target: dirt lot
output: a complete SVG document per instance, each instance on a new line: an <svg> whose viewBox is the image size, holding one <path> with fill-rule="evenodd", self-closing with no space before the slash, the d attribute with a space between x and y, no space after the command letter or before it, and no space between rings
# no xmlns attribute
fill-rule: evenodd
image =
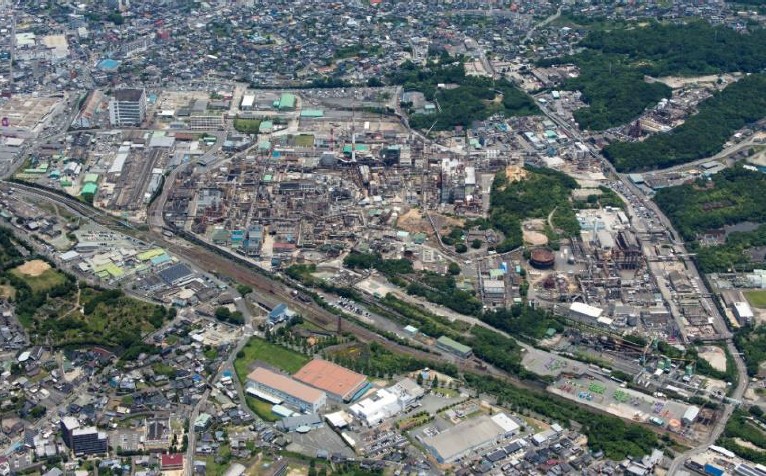
<svg viewBox="0 0 766 476"><path fill-rule="evenodd" d="M46 271L52 267L44 261L40 260L33 260L27 262L20 266L15 269L22 274L27 276L36 277L40 276Z"/></svg>
<svg viewBox="0 0 766 476"><path fill-rule="evenodd" d="M726 372L726 357L725 352L720 347L710 346L700 349L699 355L707 361L714 368L722 372Z"/></svg>
<svg viewBox="0 0 766 476"><path fill-rule="evenodd" d="M434 235L433 229L428 220L418 209L411 209L398 218L397 227L412 234L419 233L424 233L430 237ZM433 214L434 223L439 227L440 233L447 234L455 227L461 227L464 221L457 219L441 215Z"/></svg>
<svg viewBox="0 0 766 476"><path fill-rule="evenodd" d="M699 85L707 84L714 85L717 81L719 77L718 75L708 75L706 76L701 76L685 78L672 76L656 78L656 81L663 83L674 89L677 89L692 84L701 84ZM729 83L737 79L742 75L735 75L727 74L723 76L724 80Z"/></svg>
<svg viewBox="0 0 766 476"><path fill-rule="evenodd" d="M523 240L533 246L542 246L548 244L548 238L543 234L539 232L535 231L527 230L523 230Z"/></svg>
<svg viewBox="0 0 766 476"><path fill-rule="evenodd" d="M12 286L6 285L0 285L0 298L8 300L8 299L15 298L16 292L16 291Z"/></svg>

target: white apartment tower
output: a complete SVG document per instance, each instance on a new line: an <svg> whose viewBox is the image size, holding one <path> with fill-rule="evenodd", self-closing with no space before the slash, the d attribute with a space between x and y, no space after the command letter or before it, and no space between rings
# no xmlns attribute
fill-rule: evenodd
<svg viewBox="0 0 766 476"><path fill-rule="evenodd" d="M109 103L109 107L110 121L113 126L137 126L142 124L146 117L146 96L145 89L122 89L115 90Z"/></svg>

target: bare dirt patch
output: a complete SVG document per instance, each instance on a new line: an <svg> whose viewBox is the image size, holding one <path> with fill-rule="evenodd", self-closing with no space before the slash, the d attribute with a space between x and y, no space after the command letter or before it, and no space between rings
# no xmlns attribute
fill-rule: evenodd
<svg viewBox="0 0 766 476"><path fill-rule="evenodd" d="M41 276L45 272L52 267L46 262L42 260L33 260L25 263L14 269L24 275L32 277L37 277Z"/></svg>
<svg viewBox="0 0 766 476"><path fill-rule="evenodd" d="M523 240L527 243L533 246L542 246L548 244L548 239L546 235L537 231L527 230L523 230Z"/></svg>
<svg viewBox="0 0 766 476"><path fill-rule="evenodd" d="M759 452L764 452L765 450L749 441L747 441L737 437L734 438L734 439L736 443L740 446Z"/></svg>
<svg viewBox="0 0 766 476"><path fill-rule="evenodd" d="M722 372L726 372L726 356L724 350L718 347L712 346L702 348L699 352L699 356L703 358L715 369Z"/></svg>
<svg viewBox="0 0 766 476"><path fill-rule="evenodd" d="M10 299L15 298L16 292L15 288L11 286L7 285L0 285L0 298L7 300Z"/></svg>
<svg viewBox="0 0 766 476"><path fill-rule="evenodd" d="M525 169L516 165L510 165L506 168L505 173L508 180L510 182L520 181L527 177L527 173Z"/></svg>
<svg viewBox="0 0 766 476"><path fill-rule="evenodd" d="M674 89L681 88L690 85L695 85L714 87L718 81L720 75L705 75L707 76L687 77L681 77L671 76L655 78L651 78L650 82L661 82ZM735 81L742 75L738 74L734 75L730 74L722 75L723 79L728 83Z"/></svg>
<svg viewBox="0 0 766 476"><path fill-rule="evenodd" d="M397 227L412 234L419 233L425 233L430 236L433 235L433 230L430 224L420 210L412 208L398 218L397 223Z"/></svg>

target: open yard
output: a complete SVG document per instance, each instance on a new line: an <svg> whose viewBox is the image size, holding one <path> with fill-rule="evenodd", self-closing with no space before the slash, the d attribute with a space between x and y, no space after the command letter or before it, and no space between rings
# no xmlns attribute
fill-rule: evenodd
<svg viewBox="0 0 766 476"><path fill-rule="evenodd" d="M16 289L9 285L0 285L0 298L5 300L12 299L14 298L16 294Z"/></svg>
<svg viewBox="0 0 766 476"><path fill-rule="evenodd" d="M762 309L766 309L766 290L754 290L752 291L745 291L744 294L751 306Z"/></svg>
<svg viewBox="0 0 766 476"><path fill-rule="evenodd" d="M44 292L53 288L66 282L66 277L59 272L51 268L49 264L41 260L33 260L11 270L10 272L16 277L24 281L30 287L33 292Z"/></svg>
<svg viewBox="0 0 766 476"><path fill-rule="evenodd" d="M42 260L36 259L24 263L16 268L18 272L26 276L37 277L42 275L46 271L52 267L49 264Z"/></svg>
<svg viewBox="0 0 766 476"><path fill-rule="evenodd" d="M309 134L302 134L295 137L296 146L303 147L312 147L314 144L314 136Z"/></svg>
<svg viewBox="0 0 766 476"><path fill-rule="evenodd" d="M234 363L235 370L240 381L244 382L254 363L259 361L280 369L290 373L295 373L309 361L309 357L259 338L253 336L242 350L244 356L235 360Z"/></svg>
<svg viewBox="0 0 766 476"><path fill-rule="evenodd" d="M258 132L261 121L257 119L244 118L236 117L233 123L235 130L242 133L253 134L257 134Z"/></svg>
<svg viewBox="0 0 766 476"><path fill-rule="evenodd" d="M248 396L247 395L246 399L248 407L254 411L260 418L267 422L277 422L280 418L275 414L271 410L273 404L257 398Z"/></svg>

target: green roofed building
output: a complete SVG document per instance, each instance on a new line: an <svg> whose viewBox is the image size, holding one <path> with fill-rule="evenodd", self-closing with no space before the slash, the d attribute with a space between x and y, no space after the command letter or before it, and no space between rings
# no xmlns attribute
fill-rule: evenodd
<svg viewBox="0 0 766 476"><path fill-rule="evenodd" d="M320 118L324 116L323 110L313 109L305 109L301 111L300 116L304 118Z"/></svg>
<svg viewBox="0 0 766 476"><path fill-rule="evenodd" d="M356 152L365 152L369 150L369 147L365 144L356 144L355 147ZM348 144L343 146L343 153L349 156L352 152L352 145Z"/></svg>
<svg viewBox="0 0 766 476"><path fill-rule="evenodd" d="M280 98L278 105L278 110L290 110L295 108L296 99L295 95L288 93L283 93Z"/></svg>
<svg viewBox="0 0 766 476"><path fill-rule="evenodd" d="M271 133L273 129L273 122L271 121L262 121L259 126L258 132L261 133Z"/></svg>
<svg viewBox="0 0 766 476"><path fill-rule="evenodd" d="M91 196L91 197L95 195L97 191L98 186L94 183L91 182L87 183L83 186L81 191L81 195L86 196Z"/></svg>
<svg viewBox="0 0 766 476"><path fill-rule="evenodd" d="M97 183L98 181L99 176L93 173L89 173L85 175L84 179L84 183Z"/></svg>
<svg viewBox="0 0 766 476"><path fill-rule="evenodd" d="M436 343L436 347L440 349L448 352L458 356L462 358L469 358L472 354L472 349L467 346L457 342L454 340L446 336L442 336L437 339Z"/></svg>

